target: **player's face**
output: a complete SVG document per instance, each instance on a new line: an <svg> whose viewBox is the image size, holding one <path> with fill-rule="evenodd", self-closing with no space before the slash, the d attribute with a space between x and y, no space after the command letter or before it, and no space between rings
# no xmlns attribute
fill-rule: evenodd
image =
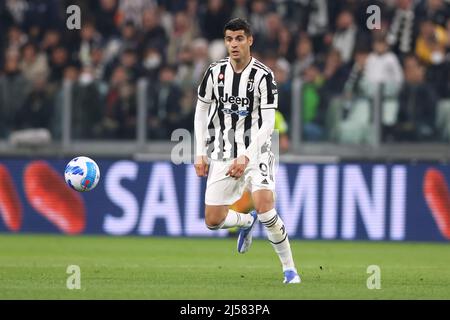
<svg viewBox="0 0 450 320"><path fill-rule="evenodd" d="M244 30L230 31L232 30L226 30L225 35L225 45L227 49L229 55L233 60L239 61L249 56L250 54L250 47L253 42L253 36L246 36Z"/></svg>

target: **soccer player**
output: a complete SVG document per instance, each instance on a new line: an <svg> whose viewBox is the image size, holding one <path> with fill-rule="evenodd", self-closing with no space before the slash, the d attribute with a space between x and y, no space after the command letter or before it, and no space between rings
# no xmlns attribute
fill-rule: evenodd
<svg viewBox="0 0 450 320"><path fill-rule="evenodd" d="M245 20L238 18L230 21L224 26L224 40L229 56L210 65L205 74L198 88L198 96L194 124L196 143L195 171L199 177L208 177L205 198L205 222L208 228L212 230L236 227L240 228L237 246L238 253L245 253L250 247L252 240L252 231L258 219L265 227L270 241L282 264L284 275L284 283L301 283L294 263L288 237L283 221L277 213L274 204L274 196L275 182L273 173L274 167L274 156L270 149L278 99L276 84L273 73L269 68L251 56L250 50L253 40L250 26ZM240 198L246 187L251 191L255 210L249 214L240 213L230 209L230 205Z"/></svg>

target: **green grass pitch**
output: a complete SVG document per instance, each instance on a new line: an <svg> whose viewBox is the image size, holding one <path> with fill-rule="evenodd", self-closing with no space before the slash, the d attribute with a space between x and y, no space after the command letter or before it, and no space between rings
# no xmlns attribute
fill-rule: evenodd
<svg viewBox="0 0 450 320"><path fill-rule="evenodd" d="M248 299L253 300L290 299L450 299L450 248L448 243L406 243L291 240L294 257L302 277L301 285L282 285L281 266L269 242L261 239L255 240L249 252L243 255L236 253L236 239L205 238L201 239L183 238L81 236L39 235L16 235L2 234L0 238L0 299L132 299L209 300ZM66 273L68 265L79 265L81 272L81 290L68 290L65 284L70 274ZM369 265L379 265L381 272L381 289L367 289L367 279L372 275L366 272Z"/></svg>

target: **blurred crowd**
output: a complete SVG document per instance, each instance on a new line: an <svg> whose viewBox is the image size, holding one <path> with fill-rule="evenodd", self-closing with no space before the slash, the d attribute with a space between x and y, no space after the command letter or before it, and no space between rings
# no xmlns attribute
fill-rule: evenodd
<svg viewBox="0 0 450 320"><path fill-rule="evenodd" d="M278 86L280 127L287 132L294 116L301 116L303 140L311 141L364 142L370 139L369 125L373 119L373 105L377 100L381 107L382 135L383 141L445 141L446 126L450 117L450 2L446 0L222 0L71 0L1 0L0 6L0 138L6 138L14 131L31 128L47 128L55 139L60 138L62 127L62 103L69 93L72 109L72 136L77 139L136 139L138 79L146 79L145 101L147 110L148 140L168 139L175 128L192 130L197 87L208 64L227 55L223 42L223 26L232 17L246 18L252 25L255 40L252 53L274 71ZM66 8L74 3L81 8L81 30L68 30ZM371 4L380 7L380 17L369 24L367 9Z"/></svg>

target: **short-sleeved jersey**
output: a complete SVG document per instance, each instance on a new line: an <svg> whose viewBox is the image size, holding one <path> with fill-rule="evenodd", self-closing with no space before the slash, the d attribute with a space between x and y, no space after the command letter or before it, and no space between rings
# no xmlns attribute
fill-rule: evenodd
<svg viewBox="0 0 450 320"><path fill-rule="evenodd" d="M244 153L256 135L264 120L261 114L261 109L276 109L278 105L278 97L277 88L273 73L268 67L252 57L249 63L242 72L236 73L231 65L229 56L210 65L206 71L201 83L198 88L198 99L202 102L210 105L208 116L208 135L206 143L207 155L214 160L224 160L236 158ZM266 143L266 148L270 149L270 140Z"/></svg>

